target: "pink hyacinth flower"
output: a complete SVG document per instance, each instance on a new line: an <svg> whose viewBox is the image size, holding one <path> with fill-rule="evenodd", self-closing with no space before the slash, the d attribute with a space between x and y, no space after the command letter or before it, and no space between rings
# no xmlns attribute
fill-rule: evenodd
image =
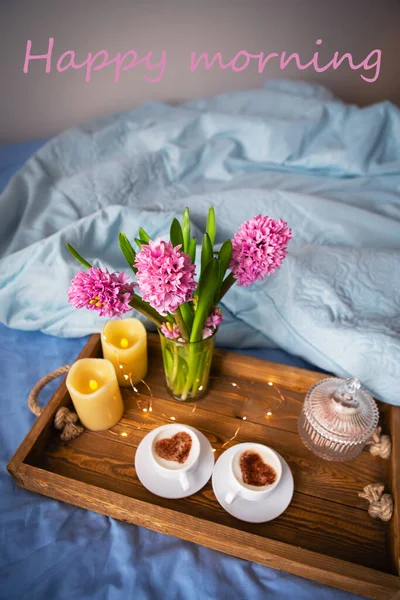
<svg viewBox="0 0 400 600"><path fill-rule="evenodd" d="M209 327L204 327L202 333L202 338L203 340L206 339L214 334L215 330Z"/></svg>
<svg viewBox="0 0 400 600"><path fill-rule="evenodd" d="M161 331L166 338L171 339L179 339L181 335L179 328L179 327L176 323L172 324L168 322L166 322L161 325Z"/></svg>
<svg viewBox="0 0 400 600"><path fill-rule="evenodd" d="M88 272L82 271L78 272L71 282L68 292L68 299L71 304L77 308L85 308L96 311L102 316L111 317L118 317L133 309L129 304L133 296L134 290L134 284L129 282L127 276L123 273L109 273L107 269L104 272L102 269L91 267Z"/></svg>
<svg viewBox="0 0 400 600"><path fill-rule="evenodd" d="M223 323L223 317L221 309L214 307L212 311L205 321L205 325L206 327L210 327L215 329L219 326L222 321Z"/></svg>
<svg viewBox="0 0 400 600"><path fill-rule="evenodd" d="M271 275L279 268L287 254L287 245L292 236L291 230L282 219L275 220L261 214L243 223L235 234L232 243L233 248L230 268L239 285L247 286L259 279L264 279L266 275Z"/></svg>
<svg viewBox="0 0 400 600"><path fill-rule="evenodd" d="M171 242L166 242L159 239L142 245L140 251L136 255L135 267L137 267L137 280L142 299L150 304L161 315L175 312L180 305L192 299L193 292L197 286L194 279L195 267L191 262L189 255L180 251L181 245L173 247Z"/></svg>

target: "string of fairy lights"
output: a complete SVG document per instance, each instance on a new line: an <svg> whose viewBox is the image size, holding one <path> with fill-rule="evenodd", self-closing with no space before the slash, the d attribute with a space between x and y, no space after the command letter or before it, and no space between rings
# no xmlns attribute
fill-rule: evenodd
<svg viewBox="0 0 400 600"><path fill-rule="evenodd" d="M144 395L138 390L137 386L139 382L134 383L132 379L131 373L124 373L124 363L120 362L117 350L113 345L108 342L106 336L102 334L103 339L114 352L118 366L124 379L129 382L135 398L137 409L144 414L155 413L166 420L173 422L177 420L175 416L169 416L162 412L158 413L155 412L154 398L151 388L145 380L141 379L140 383L144 385L148 392L148 395ZM217 448L213 448L213 452L224 449L231 443L235 441L239 434L244 421L251 420L251 414L247 415L239 416L235 417L243 422L238 425L232 436L223 443ZM268 381L267 385L275 390L278 396L277 409L286 404L286 399L284 395L277 385L273 381ZM188 404L191 409L186 416L190 417L197 411L197 402ZM126 438L129 436L129 432L123 431L119 433L109 430L113 435L117 435ZM242 392L238 382L232 381L228 383L234 388ZM242 409L244 409L250 398L244 395ZM264 414L268 418L272 416L272 412L269 408ZM141 430L140 422L134 429ZM182 401L181 406L186 403ZM142 405L146 402L146 406ZM210 376L211 380L214 377Z"/></svg>

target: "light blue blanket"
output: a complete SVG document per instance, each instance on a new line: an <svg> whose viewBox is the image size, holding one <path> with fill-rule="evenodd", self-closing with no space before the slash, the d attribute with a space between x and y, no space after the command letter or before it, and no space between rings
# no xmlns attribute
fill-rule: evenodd
<svg viewBox="0 0 400 600"><path fill-rule="evenodd" d="M233 93L176 107L150 103L137 110L97 120L68 131L47 144L15 175L0 198L0 321L15 328L74 338L102 328L104 320L85 310L78 311L67 304L66 290L78 267L66 252L65 241L70 241L85 257L113 270L126 269L116 238L120 229L133 239L140 225L153 236L168 235L168 223L189 205L200 241L208 205L215 205L219 228L217 242L231 236L241 222L259 213L287 220L295 235L289 246L289 255L279 273L249 288L234 287L224 299L226 322L219 334L218 344L245 347L278 346L340 376L357 375L365 386L387 402L400 404L399 370L400 347L400 111L388 102L363 109L341 103L321 87L280 81L268 83L263 90Z"/></svg>

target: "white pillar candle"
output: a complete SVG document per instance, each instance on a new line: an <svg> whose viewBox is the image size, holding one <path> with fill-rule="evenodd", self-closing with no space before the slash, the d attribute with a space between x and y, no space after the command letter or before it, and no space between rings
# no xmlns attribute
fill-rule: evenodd
<svg viewBox="0 0 400 600"><path fill-rule="evenodd" d="M105 430L111 428L121 419L124 409L122 398L114 368L110 361L102 359L86 358L75 361L71 368L66 379L66 385L79 418L83 425L88 429L94 431Z"/></svg>
<svg viewBox="0 0 400 600"><path fill-rule="evenodd" d="M120 386L130 386L145 378L147 373L147 335L146 330L142 322L134 318L119 320L112 320L107 322L104 328L101 336L101 340L104 358L108 359L114 366L115 370Z"/></svg>

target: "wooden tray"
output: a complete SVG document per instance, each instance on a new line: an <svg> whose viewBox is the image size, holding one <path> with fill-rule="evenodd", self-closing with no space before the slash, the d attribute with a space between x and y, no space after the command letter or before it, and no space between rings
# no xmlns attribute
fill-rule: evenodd
<svg viewBox="0 0 400 600"><path fill-rule="evenodd" d="M147 406L148 392L143 384L138 384L139 394L127 389L122 392L126 409L122 420L112 430L94 433L86 432L73 441L64 444L52 424L57 408L71 403L64 381L11 460L7 468L17 484L28 489L102 514L187 540L230 554L375 599L392 598L400 591L399 567L400 436L400 409L380 404L382 429L391 435L393 446L392 458L386 461L372 456L366 449L355 460L345 463L321 461L305 448L297 433L297 420L306 391L316 381L322 378L321 374L222 351L215 352L210 393L196 405L176 402L169 397L165 387L158 338L149 334L149 373L146 380L153 394L153 412L144 412L137 404ZM262 525L244 523L232 517L222 509L215 499L210 482L198 493L184 500L166 500L149 493L138 481L134 467L135 450L145 433L172 418L200 429L209 439L219 456L223 444L232 438L240 425L236 439L225 446L241 441L263 442L275 448L287 461L294 475L295 491L291 505L278 519ZM367 502L357 496L364 486L374 482L383 482L394 498L395 512L389 525L371 518L367 512ZM102 356L99 335L93 335L79 357ZM245 413L254 413L252 403L254 398L264 402L265 409L243 420ZM278 411L274 409L285 398Z"/></svg>

